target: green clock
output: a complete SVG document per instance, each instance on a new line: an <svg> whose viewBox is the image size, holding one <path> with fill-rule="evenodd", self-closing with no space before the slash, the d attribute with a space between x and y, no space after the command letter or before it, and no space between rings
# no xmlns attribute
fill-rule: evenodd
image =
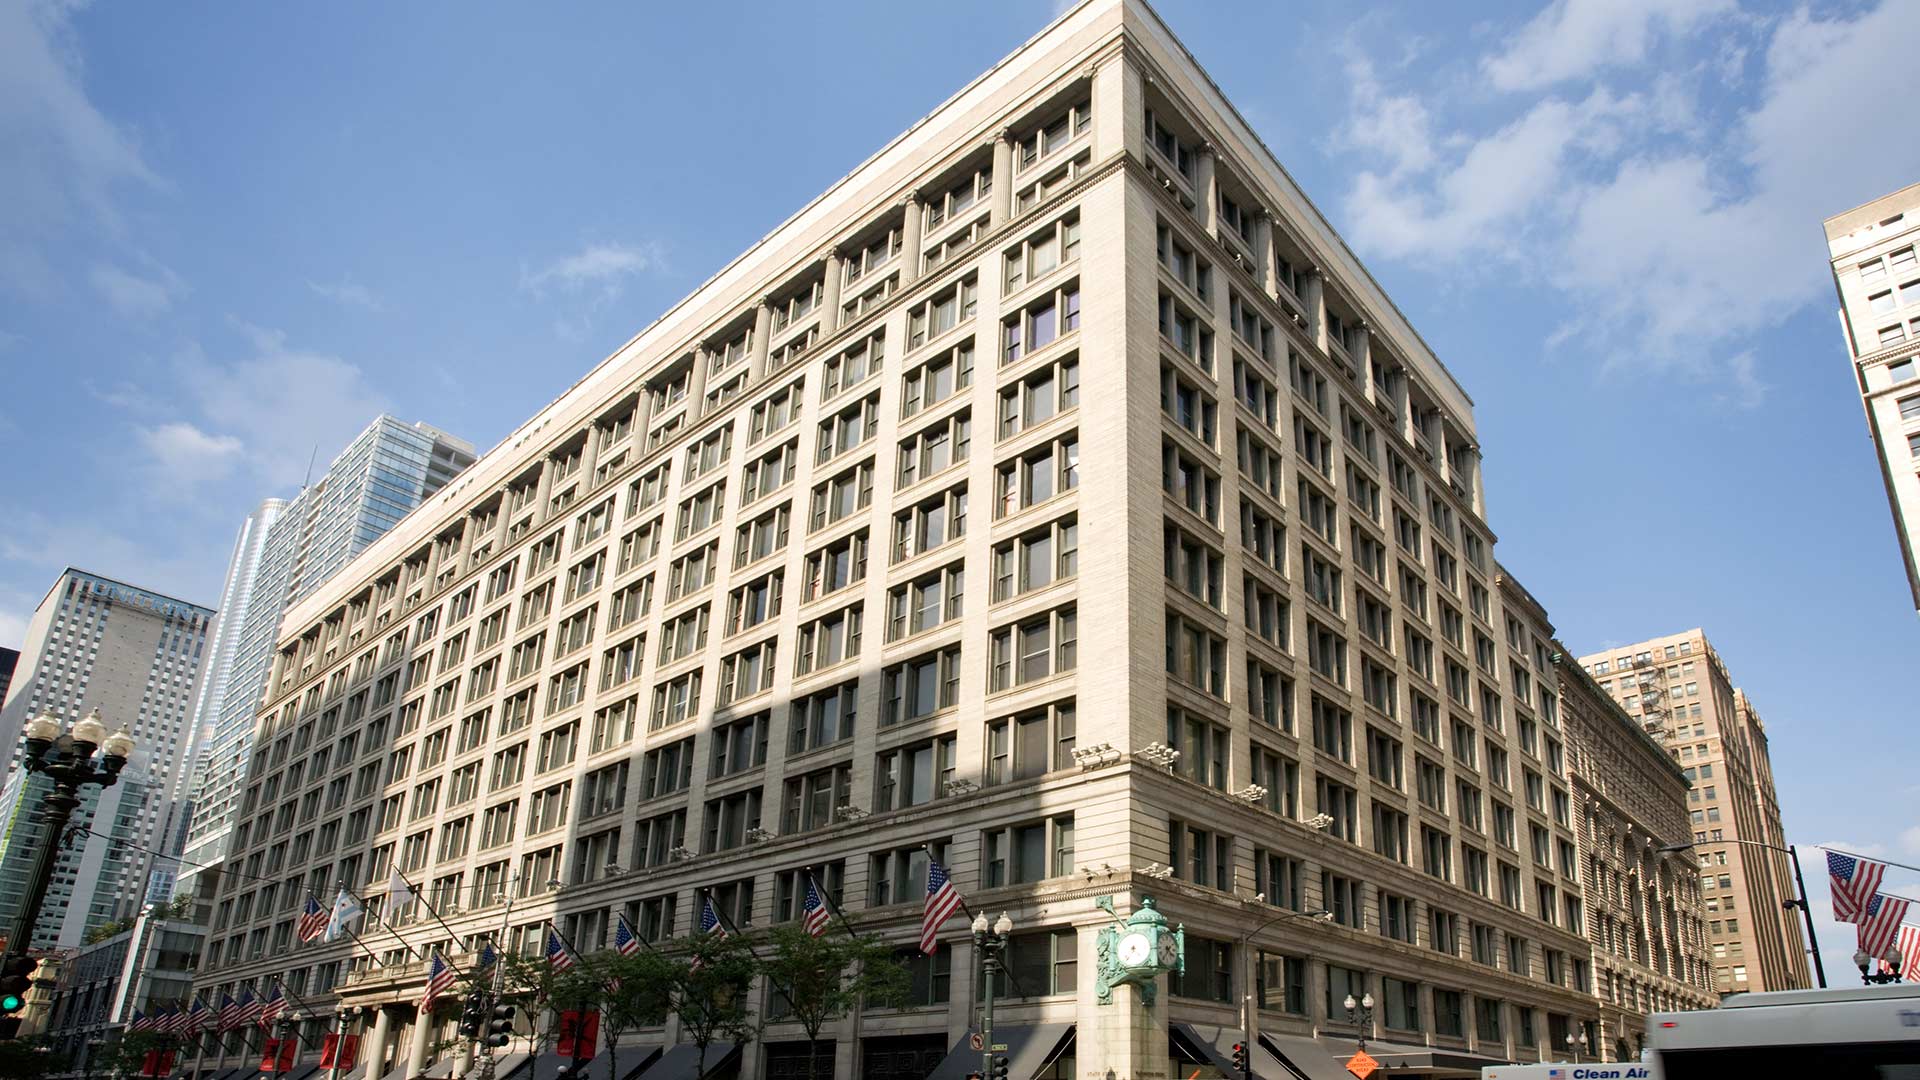
<svg viewBox="0 0 1920 1080"><path fill-rule="evenodd" d="M1141 906L1124 922L1102 929L1097 940L1098 968L1097 1000L1102 1004L1111 1003L1113 986L1132 984L1139 987L1143 999L1150 1005L1155 995L1157 976L1184 970L1184 927L1169 927L1151 898L1142 898ZM1103 897L1100 906L1109 911L1113 910L1111 898Z"/></svg>

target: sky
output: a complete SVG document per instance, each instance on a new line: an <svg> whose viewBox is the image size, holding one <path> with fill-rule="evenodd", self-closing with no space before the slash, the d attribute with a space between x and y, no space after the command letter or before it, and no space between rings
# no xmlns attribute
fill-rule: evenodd
<svg viewBox="0 0 1920 1080"><path fill-rule="evenodd" d="M316 450L322 464L381 410L491 446L672 303L1053 18L1064 5L1036 0L937 5L368 3L201 6L0 0L0 645L19 646L32 608L68 563L212 606L239 522L265 496L293 496ZM1836 317L1821 220L1920 179L1920 146L1903 125L1920 3L1728 0L1524 0L1475 4L1165 0L1158 9L1475 399L1496 554L1543 603L1575 653L1702 626L1767 722L1789 839L1920 864L1913 678L1920 633ZM1803 850L1831 981L1851 981L1852 931L1831 924L1821 855ZM1920 898L1920 872L1894 870L1888 887Z"/></svg>

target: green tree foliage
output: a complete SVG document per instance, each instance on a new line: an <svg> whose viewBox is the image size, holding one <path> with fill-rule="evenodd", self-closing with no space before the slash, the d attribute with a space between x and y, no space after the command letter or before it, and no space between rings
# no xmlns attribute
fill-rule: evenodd
<svg viewBox="0 0 1920 1080"><path fill-rule="evenodd" d="M811 935L797 923L774 927L767 936L768 952L757 965L774 990L776 1017L799 1022L809 1042L808 1079L815 1077L819 1034L827 1024L845 1017L861 1003L876 1007L894 1007L906 1003L912 983L908 968L876 937L859 937L848 934Z"/></svg>
<svg viewBox="0 0 1920 1080"><path fill-rule="evenodd" d="M124 1032L119 1040L109 1045L90 1064L95 1068L104 1068L114 1076L125 1077L137 1076L144 1066L148 1051L170 1049L185 1053L182 1040L171 1033L141 1032ZM0 1075L13 1076L0 1069Z"/></svg>
<svg viewBox="0 0 1920 1080"><path fill-rule="evenodd" d="M759 966L747 941L739 934L696 933L686 952L670 957L668 970L674 1009L684 1033L698 1046L698 1075L705 1075L708 1049L715 1042L745 1043L753 1033L748 989Z"/></svg>

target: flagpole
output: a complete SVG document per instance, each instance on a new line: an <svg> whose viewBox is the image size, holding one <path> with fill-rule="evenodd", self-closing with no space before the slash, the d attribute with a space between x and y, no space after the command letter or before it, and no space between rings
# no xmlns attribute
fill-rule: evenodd
<svg viewBox="0 0 1920 1080"><path fill-rule="evenodd" d="M1827 986L1820 946L1816 935L1806 888L1796 847L1788 844L1787 850L1793 865L1795 878L1799 893L1798 904L1804 916L1808 937L1808 944L1811 951L1819 987L1823 989Z"/></svg>
<svg viewBox="0 0 1920 1080"><path fill-rule="evenodd" d="M461 937L452 927L448 925L426 897L425 891L413 885L396 867L392 872L407 888L408 893L424 906L442 928L448 932L453 943L457 945L461 944ZM391 902L391 890L389 890L389 907Z"/></svg>
<svg viewBox="0 0 1920 1080"><path fill-rule="evenodd" d="M383 917L378 924L396 939L410 955L417 959L423 960L427 958L413 946L394 928ZM366 899L349 888L343 886L343 890L360 904L363 919L368 907Z"/></svg>
<svg viewBox="0 0 1920 1080"><path fill-rule="evenodd" d="M1006 977L1011 988L1018 994L1026 997L1024 989L1020 987L1011 969L1005 965L1001 965L1000 970ZM963 894L955 886L954 893L961 909L966 916L969 924L973 923L976 917L965 901ZM937 865L947 872L949 881L952 880L951 869L933 855L929 844L922 843L921 847L927 854L930 865Z"/></svg>

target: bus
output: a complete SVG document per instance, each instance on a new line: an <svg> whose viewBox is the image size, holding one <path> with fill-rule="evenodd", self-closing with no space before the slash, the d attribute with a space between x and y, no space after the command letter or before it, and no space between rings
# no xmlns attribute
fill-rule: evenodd
<svg viewBox="0 0 1920 1080"><path fill-rule="evenodd" d="M1920 984L1910 983L1852 988L1750 993L1729 997L1716 1009L1650 1015L1646 1049L1640 1062L1558 1062L1484 1067L1483 1080L1873 1080L1920 1080Z"/></svg>
<svg viewBox="0 0 1920 1080"><path fill-rule="evenodd" d="M1748 993L1726 998L1718 1009L1654 1014L1649 1017L1646 1060L1648 1080L1687 1080L1772 1077L1829 1080L1920 1080L1920 984L1902 983L1851 988Z"/></svg>

